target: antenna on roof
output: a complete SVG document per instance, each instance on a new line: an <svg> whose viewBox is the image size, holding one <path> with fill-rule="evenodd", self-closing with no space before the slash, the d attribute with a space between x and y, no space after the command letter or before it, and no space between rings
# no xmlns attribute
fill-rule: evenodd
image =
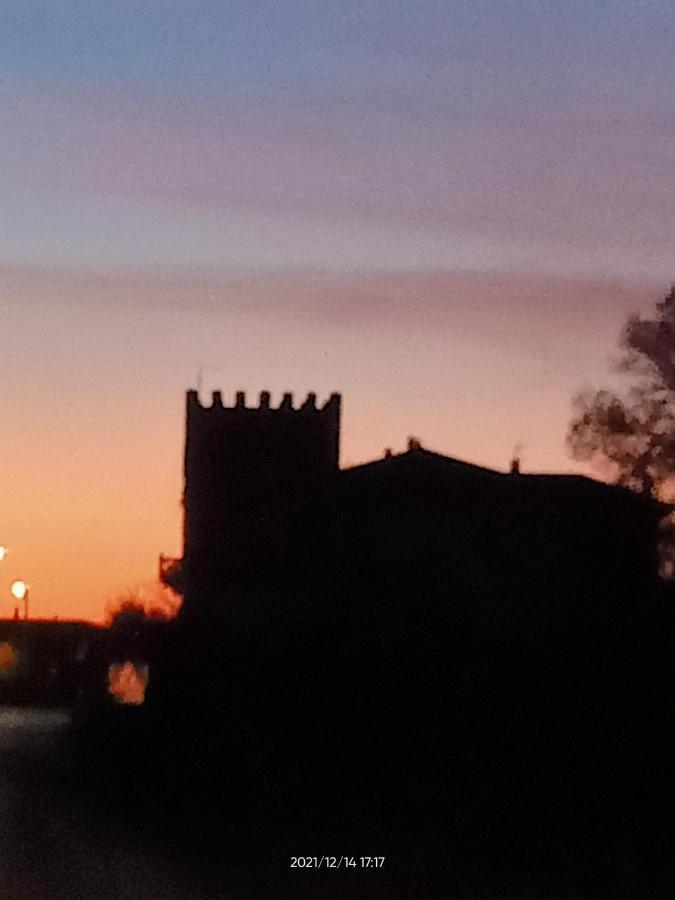
<svg viewBox="0 0 675 900"><path fill-rule="evenodd" d="M222 368L221 366L198 364L197 368L196 383L196 389L198 393L201 392L203 384L203 376L205 370L219 370Z"/></svg>
<svg viewBox="0 0 675 900"><path fill-rule="evenodd" d="M514 445L510 466L510 474L520 474L521 470L521 461L523 445L519 442Z"/></svg>

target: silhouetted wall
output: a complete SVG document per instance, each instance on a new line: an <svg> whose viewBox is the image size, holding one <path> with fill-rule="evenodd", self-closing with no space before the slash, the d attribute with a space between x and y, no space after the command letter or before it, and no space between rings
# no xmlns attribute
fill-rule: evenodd
<svg viewBox="0 0 675 900"><path fill-rule="evenodd" d="M261 392L259 407L246 407L244 393L238 393L234 407L223 406L220 392L214 392L211 407L202 407L196 390L187 393L184 506L184 550L183 565L187 595L186 611L216 585L246 581L251 574L290 564L299 550L300 532L306 533L310 527L308 509L326 504L339 459L340 396L334 393L322 408L316 408L316 396L311 393L299 408L294 408L291 394L285 394L279 408L271 408L269 392Z"/></svg>
<svg viewBox="0 0 675 900"><path fill-rule="evenodd" d="M296 847L376 847L399 862L397 878L410 878L410 888L387 896L415 896L424 880L441 879L444 896L525 896L502 888L530 884L535 870L544 877L538 896L558 896L566 883L586 898L618 897L625 859L632 854L631 897L660 897L644 874L670 872L672 853L658 850L660 822L672 827L673 746L675 723L670 700L675 654L672 604L657 575L657 525L669 508L643 495L578 476L496 472L411 446L407 452L338 472L339 398L320 410L269 410L265 394L259 409L222 409L218 394L210 410L188 395L185 485L185 561L165 567L187 587L182 616L154 640L147 699L136 715L111 703L90 728L101 753L122 761L131 733L143 749L131 797L144 782L149 810L181 847L190 846L200 865L235 865L249 876L268 857L278 898L278 873ZM474 891L448 889L457 874L482 882Z"/></svg>

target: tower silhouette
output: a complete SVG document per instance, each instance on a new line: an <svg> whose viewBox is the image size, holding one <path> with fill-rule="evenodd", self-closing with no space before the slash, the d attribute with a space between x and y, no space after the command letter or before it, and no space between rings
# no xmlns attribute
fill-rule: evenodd
<svg viewBox="0 0 675 900"><path fill-rule="evenodd" d="M183 566L186 579L186 599L189 605L198 593L269 576L270 569L287 565L303 551L317 517L325 518L325 505L339 466L340 395L334 393L320 409L316 404L316 395L311 392L299 407L294 407L292 394L285 393L279 407L271 407L269 391L261 392L258 407L248 407L244 392L237 392L234 406L224 406L221 392L214 392L211 407L200 404L198 391L187 392L184 485L184 545Z"/></svg>

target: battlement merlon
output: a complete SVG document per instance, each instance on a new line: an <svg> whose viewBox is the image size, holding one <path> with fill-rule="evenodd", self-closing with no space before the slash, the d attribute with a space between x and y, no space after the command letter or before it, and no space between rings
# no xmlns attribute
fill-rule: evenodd
<svg viewBox="0 0 675 900"><path fill-rule="evenodd" d="M314 447L317 455L323 459L327 471L339 469L341 395L333 392L322 406L317 406L317 395L311 391L299 406L294 405L292 393L284 393L278 406L272 406L270 392L260 392L258 406L247 406L245 392L236 391L234 405L226 405L220 391L213 391L211 405L202 405L198 390L189 390L186 395L186 436L184 460L184 474L187 483L191 460L204 459L204 448L211 447L207 455L215 452L224 459L227 457L229 440L236 434L240 435L254 428L250 434L267 432L268 440L275 440L272 436L278 429L282 445L288 446L288 436L292 433L299 446ZM264 454L269 453L269 444Z"/></svg>
<svg viewBox="0 0 675 900"><path fill-rule="evenodd" d="M247 406L245 392L237 391L235 395L235 403L229 406L224 403L221 391L213 391L211 405L203 405L201 401L197 390L188 390L186 396L188 418L191 413L202 414L224 414L233 413L238 415L242 413L250 414L263 413L316 413L320 415L325 412L339 415L341 404L341 395L333 392L323 406L317 406L317 394L311 391L299 407L295 407L293 403L293 394L288 392L283 394L282 400L278 406L272 406L270 392L264 390L259 394L259 406Z"/></svg>
<svg viewBox="0 0 675 900"><path fill-rule="evenodd" d="M217 567L225 558L234 565L244 552L245 541L257 539L262 547L270 543L281 546L289 539L293 509L326 502L333 488L335 475L339 469L341 395L334 393L319 407L315 393L310 392L300 405L294 405L292 393L284 393L279 403L272 405L270 391L261 391L257 406L247 406L244 391L235 392L233 406L224 402L221 391L214 391L210 406L202 405L198 391L190 389L186 396L186 424L184 462L184 549L185 571L189 573L191 566Z"/></svg>

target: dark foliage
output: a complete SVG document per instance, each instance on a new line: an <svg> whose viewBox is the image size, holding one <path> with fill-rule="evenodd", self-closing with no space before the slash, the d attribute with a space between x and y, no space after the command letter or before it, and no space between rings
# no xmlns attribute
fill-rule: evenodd
<svg viewBox="0 0 675 900"><path fill-rule="evenodd" d="M574 458L611 465L619 482L637 490L663 496L669 480L675 472L675 289L671 288L667 296L657 305L654 318L630 317L621 336L622 357L620 368L628 378L626 390L621 393L606 389L586 391L575 398L575 414L570 424L567 439L568 446Z"/></svg>

